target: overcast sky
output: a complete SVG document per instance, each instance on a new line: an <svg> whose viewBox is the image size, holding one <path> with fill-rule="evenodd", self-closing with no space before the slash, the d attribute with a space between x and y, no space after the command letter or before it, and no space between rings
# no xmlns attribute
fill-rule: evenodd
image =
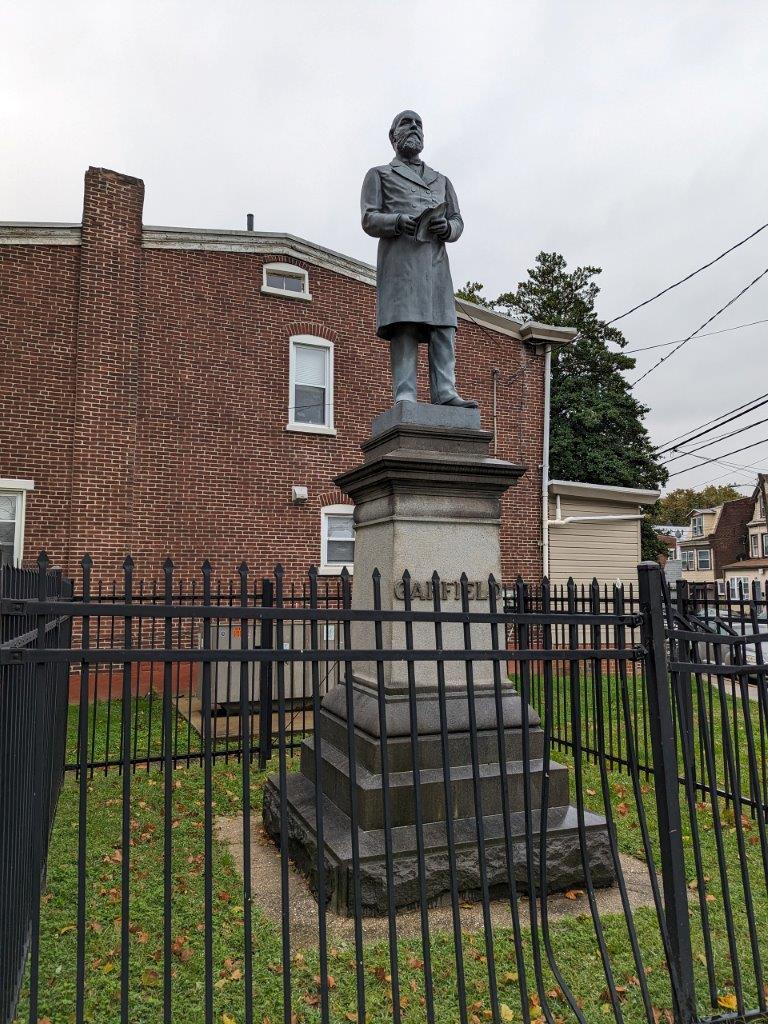
<svg viewBox="0 0 768 1024"><path fill-rule="evenodd" d="M359 188L366 168L391 158L387 132L393 113L411 106L424 116L426 161L452 177L467 227L451 253L454 283L481 280L491 296L516 285L541 249L560 251L572 265L587 263L603 267L599 312L609 319L709 260L768 220L768 6L763 0L646 2L604 0L466 3L452 0L250 0L246 2L107 0L7 3L0 4L0 123L4 157L0 185L0 220L79 221L85 167L106 166L145 179L145 224L244 229L246 212L254 212L257 229L290 232L373 263L376 243L359 229ZM638 387L637 394L651 408L647 423L656 444L768 391L767 324L692 341ZM621 323L633 348L685 337L768 266L768 229L711 270ZM707 329L730 327L768 318L768 275ZM737 471L715 462L672 478L669 486L754 479L753 467ZM700 454L714 457L768 437L768 422ZM725 461L768 470L768 441ZM668 349L639 354L635 378ZM723 431L766 417L762 409Z"/></svg>

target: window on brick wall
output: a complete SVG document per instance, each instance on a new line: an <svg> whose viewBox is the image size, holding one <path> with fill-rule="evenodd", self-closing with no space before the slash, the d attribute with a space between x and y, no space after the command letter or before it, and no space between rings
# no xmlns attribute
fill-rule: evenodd
<svg viewBox="0 0 768 1024"><path fill-rule="evenodd" d="M321 559L320 572L326 574L340 574L345 565L351 573L354 567L354 550L355 546L353 512L352 506L346 505L333 505L321 508Z"/></svg>
<svg viewBox="0 0 768 1024"><path fill-rule="evenodd" d="M325 339L302 335L290 338L289 397L289 413L287 429L314 433L335 434L333 402L333 344Z"/></svg>
<svg viewBox="0 0 768 1024"><path fill-rule="evenodd" d="M33 481L0 478L0 566L21 564L24 552L24 535L26 500L26 493L34 487Z"/></svg>
<svg viewBox="0 0 768 1024"><path fill-rule="evenodd" d="M273 263L263 265L263 282L261 290L263 294L277 295L282 297L311 300L312 296L309 291L309 280L307 271L290 264Z"/></svg>

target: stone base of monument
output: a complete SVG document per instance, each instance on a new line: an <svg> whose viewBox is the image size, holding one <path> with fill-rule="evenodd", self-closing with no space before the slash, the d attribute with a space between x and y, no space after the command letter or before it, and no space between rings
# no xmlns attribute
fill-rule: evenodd
<svg viewBox="0 0 768 1024"><path fill-rule="evenodd" d="M420 783L425 859L425 894L430 906L449 899L452 858L462 899L480 899L481 889L469 733L450 734L450 797L454 839L450 845L445 824L445 788L439 735L419 736ZM320 725L325 887L329 902L335 913L352 914L354 907L349 767L346 749L346 722L324 711ZM356 801L358 824L360 901L365 916L387 914L388 897L379 738L356 732ZM414 801L414 779L410 764L410 739L402 737L390 740L389 790L395 907L408 908L420 900ZM550 761L548 812L546 822L547 889L551 893L585 886L584 866L575 809L568 805L568 769ZM287 776L288 853L297 868L317 891L317 799L314 751L315 736L304 742L301 753L301 772ZM501 782L496 729L477 733L487 878L491 897L508 894L506 839L501 808ZM516 882L521 892L528 892L528 869L524 809L524 765L521 759L522 729L505 729L507 760L505 769L511 814L509 825ZM531 744L529 766L533 832L530 850L535 882L539 886L543 731L536 725L529 730ZM593 884L597 887L611 884L615 876L604 818L585 813L586 850ZM282 848L279 783L271 776L264 791L263 820L267 833Z"/></svg>
<svg viewBox="0 0 768 1024"><path fill-rule="evenodd" d="M300 774L289 774L283 794L274 776L265 787L263 817L267 833L288 852L298 868L317 883L315 744L320 736L325 888L337 913L352 913L352 792L348 757L350 729L354 731L355 791L363 913L374 915L387 913L380 701L385 716L396 906L405 908L419 900L410 694L414 693L426 875L425 890L430 904L446 899L450 889L449 841L447 832L443 750L445 744L450 779L448 810L454 828L453 859L462 896L478 897L481 887L471 745L466 658L445 659L440 682L435 658L414 660L411 679L405 660L355 661L352 666L352 722L347 719L347 687L339 685L325 697L313 737L302 744ZM363 444L364 462L335 481L355 502L356 542L352 609L373 609L373 569L380 572L380 607L385 611L404 610L404 570L409 570L413 610L432 611L432 572L440 574L443 611L461 611L458 581L465 571L471 583L472 612L490 611L489 575L501 580L500 498L525 469L489 455L490 432L481 430L479 410L399 403L374 421L371 438ZM524 798L525 775L529 778L533 841L529 844L537 882L543 777L543 735L536 712L528 708L528 765L523 764L523 717L520 699L506 678L502 660L501 712L516 880L524 891L527 886ZM508 889L493 661L473 659L475 731L487 874L491 895ZM584 885L584 868L575 810L569 806L567 769L550 762L546 828L547 886L552 892ZM595 886L611 884L613 871L605 820L587 813L585 821L587 859ZM403 621L381 622L381 651L402 651L409 645ZM351 624L351 649L370 652L377 648L373 621L362 619ZM465 651L464 624L445 621L439 643L444 651ZM415 650L435 650L435 623L414 621L411 641ZM471 647L479 652L494 647L489 624L474 622L470 626ZM280 799L287 802L288 836L280 832ZM441 740L439 681L444 699L445 743Z"/></svg>

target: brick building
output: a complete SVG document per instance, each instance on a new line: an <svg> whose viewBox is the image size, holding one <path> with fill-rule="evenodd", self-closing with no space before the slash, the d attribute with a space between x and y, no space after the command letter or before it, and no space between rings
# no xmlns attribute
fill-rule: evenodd
<svg viewBox="0 0 768 1024"><path fill-rule="evenodd" d="M332 478L356 464L373 416L391 404L387 345L375 337L375 278L371 266L289 235L150 227L142 224L143 182L113 171L91 168L86 174L82 224L0 224L0 334L3 356L0 432L0 540L4 558L30 562L43 547L56 564L73 574L84 551L92 553L96 576L112 577L129 551L142 575L154 576L168 554L184 572L194 572L207 556L218 573L229 575L242 558L257 572L268 572L279 560L294 579L315 563L331 574L352 554L349 500L336 489ZM463 392L480 400L484 428L494 431L496 454L527 467L519 485L505 497L502 524L504 575L541 573L544 404L548 345L569 341L573 331L517 323L467 303L458 303L457 372ZM428 394L424 365L420 387Z"/></svg>

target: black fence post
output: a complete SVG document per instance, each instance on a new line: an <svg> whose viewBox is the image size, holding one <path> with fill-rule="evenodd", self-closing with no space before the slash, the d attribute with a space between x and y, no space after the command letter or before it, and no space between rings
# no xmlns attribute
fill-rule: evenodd
<svg viewBox="0 0 768 1024"><path fill-rule="evenodd" d="M272 755L272 728L273 708L272 689L272 661L261 661L260 666L259 689L259 769L264 770ZM273 619L261 619L260 647L264 650L273 649ZM265 577L262 582L262 607L269 608L274 607L273 583L271 579Z"/></svg>
<svg viewBox="0 0 768 1024"><path fill-rule="evenodd" d="M666 648L661 566L656 562L645 561L638 566L643 643L646 650L646 675L662 875L666 921L672 961L670 969L677 1008L676 1019L680 1024L692 1024L696 1019L696 1006L681 817L676 743Z"/></svg>

